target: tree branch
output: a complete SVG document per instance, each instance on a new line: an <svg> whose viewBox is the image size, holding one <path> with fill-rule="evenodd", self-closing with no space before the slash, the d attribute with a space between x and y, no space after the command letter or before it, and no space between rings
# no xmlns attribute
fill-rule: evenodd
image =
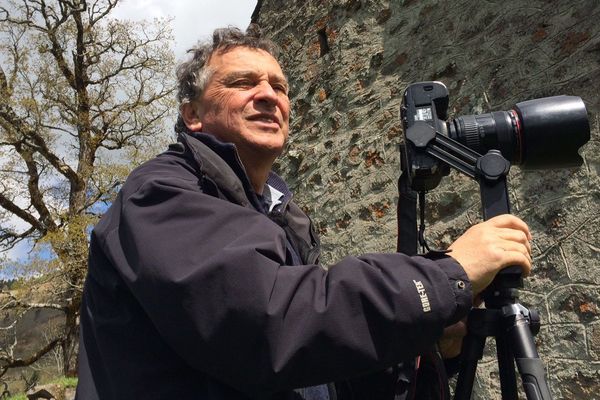
<svg viewBox="0 0 600 400"><path fill-rule="evenodd" d="M23 138L31 140L28 144L45 158L58 172L64 176L73 184L80 184L80 178L75 171L51 151L42 137L40 133L30 127L27 122L17 116L11 108L6 104L0 104L0 125L8 130L12 130L16 133L20 133Z"/></svg>
<svg viewBox="0 0 600 400"><path fill-rule="evenodd" d="M108 0L106 8L102 9L100 7L96 9L96 5L98 5L98 1L95 1L93 5L89 9L89 25L92 27L99 21L101 20L109 14L117 4L119 0Z"/></svg>
<svg viewBox="0 0 600 400"><path fill-rule="evenodd" d="M0 355L0 361L6 363L6 364L1 367L0 371L4 371L9 368L25 367L30 365L34 363L46 354L52 350L56 346L64 341L64 338L57 338L47 344L28 358L15 358L9 355Z"/></svg>
<svg viewBox="0 0 600 400"><path fill-rule="evenodd" d="M0 96L5 97L3 96L8 96L8 92L9 92L8 88L8 84L5 73L2 67L0 65Z"/></svg>
<svg viewBox="0 0 600 400"><path fill-rule="evenodd" d="M40 175L36 163L33 158L33 154L31 150L26 147L19 144L20 145L15 146L16 151L20 154L26 165L28 170L28 190L30 197L31 204L39 213L41 222L45 225L46 229L51 230L55 229L56 225L50 213L45 204L43 196L40 190L39 183Z"/></svg>
<svg viewBox="0 0 600 400"><path fill-rule="evenodd" d="M5 229L1 231L0 236L0 244L3 248L4 251L12 249L18 243L23 240L31 237L34 233L39 230L35 227L31 227L31 228L21 233L13 232Z"/></svg>
<svg viewBox="0 0 600 400"><path fill-rule="evenodd" d="M45 228L43 224L34 216L30 213L23 209L18 206L8 198L2 193L0 193L0 207L1 207L13 214L37 229L45 233Z"/></svg>
<svg viewBox="0 0 600 400"><path fill-rule="evenodd" d="M76 90L77 89L75 75L68 65L64 57L63 52L64 51L59 42L56 33L58 28L68 17L68 13L53 26L47 14L46 6L44 1L41 1L41 6L39 11L44 18L46 25L46 29L44 30L51 44L50 52L54 57L61 72L71 87Z"/></svg>

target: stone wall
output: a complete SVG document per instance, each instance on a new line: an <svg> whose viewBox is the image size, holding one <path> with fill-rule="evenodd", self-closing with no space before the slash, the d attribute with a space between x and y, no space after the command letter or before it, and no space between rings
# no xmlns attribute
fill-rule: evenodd
<svg viewBox="0 0 600 400"><path fill-rule="evenodd" d="M395 250L397 181L399 173L399 144L402 136L398 114L402 92L409 83L427 80L442 80L450 90L450 113L457 116L509 109L518 101L561 94L581 96L587 105L593 136L582 152L585 164L578 170L528 171L512 168L510 175L510 195L514 212L528 223L534 233L534 275L527 280L521 294L522 304L540 311L543 325L535 341L548 370L554 399L600 399L600 150L599 146L600 76L600 2L593 0L468 1L407 0L403 1L367 0L293 1L261 0L254 17L282 47L281 61L292 84L293 116L288 154L277 167L289 180L300 204L313 216L322 235L326 264L348 254ZM480 217L478 185L454 172L428 195L427 236L432 245L443 248ZM499 398L495 357L490 351L479 367L475 398L488 399Z"/></svg>

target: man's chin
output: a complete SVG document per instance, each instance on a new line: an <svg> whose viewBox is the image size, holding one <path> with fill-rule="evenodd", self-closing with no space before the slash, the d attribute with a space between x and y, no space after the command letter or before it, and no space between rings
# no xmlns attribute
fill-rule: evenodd
<svg viewBox="0 0 600 400"><path fill-rule="evenodd" d="M281 155L285 147L285 143L281 144L275 144L272 143L268 144L261 144L255 147L257 153L274 156L275 157L277 157Z"/></svg>
<svg viewBox="0 0 600 400"><path fill-rule="evenodd" d="M247 142L244 144L245 152L253 158L264 160L273 159L273 160L282 154L286 144L284 141L274 140L255 140L251 142ZM238 144L238 151L241 150Z"/></svg>
<svg viewBox="0 0 600 400"><path fill-rule="evenodd" d="M255 147L257 151L278 152L278 154L282 152L286 144L286 140L281 133L266 132L261 134L253 136L253 147Z"/></svg>

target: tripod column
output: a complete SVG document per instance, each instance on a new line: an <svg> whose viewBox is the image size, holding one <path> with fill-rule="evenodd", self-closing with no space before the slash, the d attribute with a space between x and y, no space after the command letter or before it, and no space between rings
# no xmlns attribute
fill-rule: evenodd
<svg viewBox="0 0 600 400"><path fill-rule="evenodd" d="M523 387L528 399L552 399L548 384L544 365L539 356L535 345L530 327L530 320L525 314L527 310L516 304L512 304L503 308L506 332L511 341L512 348L517 366L523 382Z"/></svg>

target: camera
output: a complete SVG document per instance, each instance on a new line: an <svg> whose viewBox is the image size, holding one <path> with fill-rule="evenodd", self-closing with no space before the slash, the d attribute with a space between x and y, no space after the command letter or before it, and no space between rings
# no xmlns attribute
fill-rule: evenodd
<svg viewBox="0 0 600 400"><path fill-rule="evenodd" d="M405 137L403 153L403 168L408 168L413 190L430 190L438 185L442 177L449 173L449 166L438 160L456 159L461 163L469 163L472 158L485 154L491 150L498 151L508 162L526 169L540 169L574 167L581 165L583 161L578 152L579 148L590 139L590 129L586 108L581 98L576 96L556 96L519 102L509 111L498 111L485 114L461 116L448 120L449 95L446 86L442 82L430 81L410 84L404 92L401 116Z"/></svg>

